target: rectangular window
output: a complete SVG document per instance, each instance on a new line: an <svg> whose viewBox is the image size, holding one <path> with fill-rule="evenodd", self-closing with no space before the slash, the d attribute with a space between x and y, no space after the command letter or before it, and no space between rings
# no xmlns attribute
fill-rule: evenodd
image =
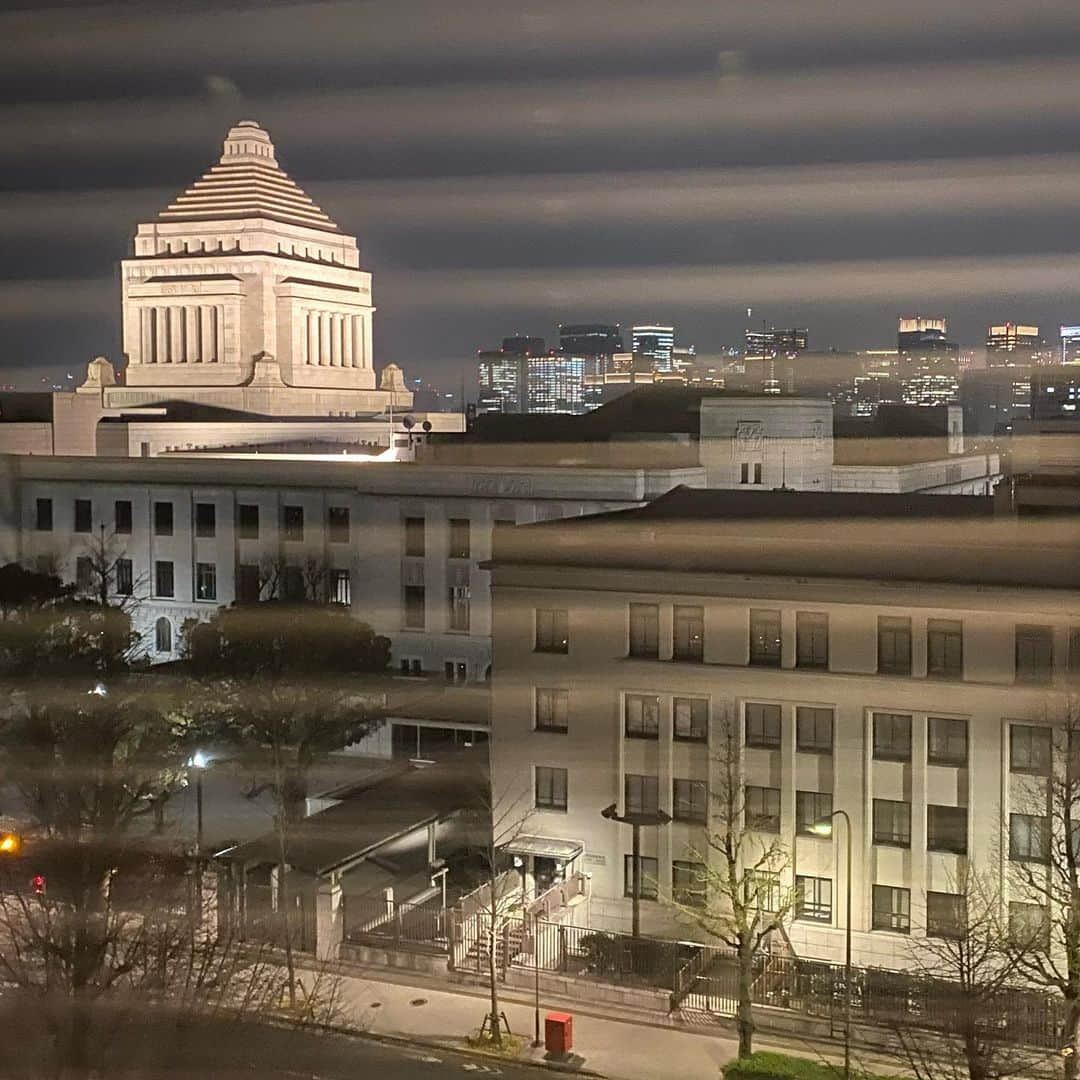
<svg viewBox="0 0 1080 1080"><path fill-rule="evenodd" d="M907 714L883 713L874 712L873 717L873 756L876 760L911 761L911 716Z"/></svg>
<svg viewBox="0 0 1080 1080"><path fill-rule="evenodd" d="M73 531L80 533L88 533L92 531L92 504L90 499L74 499L74 522Z"/></svg>
<svg viewBox="0 0 1080 1080"><path fill-rule="evenodd" d="M53 528L53 503L51 498L37 498L35 502L35 530L43 532L51 532Z"/></svg>
<svg viewBox="0 0 1080 1080"><path fill-rule="evenodd" d="M910 848L910 802L900 801L873 799L873 843L883 845Z"/></svg>
<svg viewBox="0 0 1080 1080"><path fill-rule="evenodd" d="M444 674L446 682L457 685L467 683L468 672L466 663L461 661L444 661Z"/></svg>
<svg viewBox="0 0 1080 1080"><path fill-rule="evenodd" d="M784 895L779 872L747 867L744 878L744 896L746 904L765 912L778 912Z"/></svg>
<svg viewBox="0 0 1080 1080"><path fill-rule="evenodd" d="M829 630L828 615L823 613L796 612L796 666L802 668L826 669L828 665L828 644Z"/></svg>
<svg viewBox="0 0 1080 1080"><path fill-rule="evenodd" d="M1051 730L1045 727L1019 724L1010 724L1010 772L1032 775L1046 776L1050 774L1052 753Z"/></svg>
<svg viewBox="0 0 1080 1080"><path fill-rule="evenodd" d="M155 561L155 585L154 596L164 598L170 598L174 596L174 567L172 561Z"/></svg>
<svg viewBox="0 0 1080 1080"><path fill-rule="evenodd" d="M1049 626L1026 625L1017 625L1015 632L1015 655L1016 681L1036 684L1049 682L1053 673L1053 649L1052 630Z"/></svg>
<svg viewBox="0 0 1080 1080"><path fill-rule="evenodd" d="M877 624L878 650L878 672L884 674L911 675L911 618L879 617Z"/></svg>
<svg viewBox="0 0 1080 1080"><path fill-rule="evenodd" d="M455 518L449 520L449 557L453 559L470 559L470 520Z"/></svg>
<svg viewBox="0 0 1080 1080"><path fill-rule="evenodd" d="M133 519L132 502L128 500L116 500L114 504L114 531L119 535L131 535L133 526Z"/></svg>
<svg viewBox="0 0 1080 1080"><path fill-rule="evenodd" d="M304 537L304 508L300 505L284 505L282 509L282 521L283 539L287 541L302 541Z"/></svg>
<svg viewBox="0 0 1080 1080"><path fill-rule="evenodd" d="M216 505L212 503L200 502L195 504L195 536L203 538L213 538L216 534Z"/></svg>
<svg viewBox="0 0 1080 1080"><path fill-rule="evenodd" d="M705 781L674 778L673 784L673 818L678 821L700 824L705 824L707 817L707 786Z"/></svg>
<svg viewBox="0 0 1080 1080"><path fill-rule="evenodd" d="M832 923L832 879L797 875L795 879L796 896L795 919L825 923Z"/></svg>
<svg viewBox="0 0 1080 1080"><path fill-rule="evenodd" d="M448 626L451 631L460 632L469 632L471 623L471 587L467 584L459 584L448 587Z"/></svg>
<svg viewBox="0 0 1080 1080"><path fill-rule="evenodd" d="M930 619L927 625L927 674L933 677L949 679L961 679L963 674L963 624L959 621Z"/></svg>
<svg viewBox="0 0 1080 1080"><path fill-rule="evenodd" d="M673 734L676 741L706 742L708 738L708 720L709 704L706 698L694 698L676 697L673 701Z"/></svg>
<svg viewBox="0 0 1080 1080"><path fill-rule="evenodd" d="M404 537L405 555L411 557L423 557L425 553L425 519L421 517L405 517L404 522Z"/></svg>
<svg viewBox="0 0 1080 1080"><path fill-rule="evenodd" d="M740 463L740 483L759 485L762 483L762 462L750 462L744 461Z"/></svg>
<svg viewBox="0 0 1080 1080"><path fill-rule="evenodd" d="M535 770L535 805L537 809L567 811L567 769L537 766Z"/></svg>
<svg viewBox="0 0 1080 1080"><path fill-rule="evenodd" d="M625 787L625 814L656 814L659 808L659 797L658 778L652 775L634 774L626 774L624 783Z"/></svg>
<svg viewBox="0 0 1080 1080"><path fill-rule="evenodd" d="M1027 861L1041 863L1047 863L1049 856L1048 822L1046 816L1012 813L1010 817L1010 859L1016 861Z"/></svg>
<svg viewBox="0 0 1080 1080"><path fill-rule="evenodd" d="M425 587L421 585L407 585L403 587L404 598L404 627L415 629L424 629L426 617L425 608Z"/></svg>
<svg viewBox="0 0 1080 1080"><path fill-rule="evenodd" d="M330 602L346 606L351 606L351 574L349 569L331 569L330 574L330 593L329 598Z"/></svg>
<svg viewBox="0 0 1080 1080"><path fill-rule="evenodd" d="M968 816L966 807L959 807L930 804L927 809L927 850L963 854L967 853Z"/></svg>
<svg viewBox="0 0 1080 1080"><path fill-rule="evenodd" d="M966 928L966 910L965 897L961 894L927 891L926 930L927 937L955 939L963 938Z"/></svg>
<svg viewBox="0 0 1080 1080"><path fill-rule="evenodd" d="M154 535L159 536L173 536L173 502L161 501L155 501L153 514L154 518Z"/></svg>
<svg viewBox="0 0 1080 1080"><path fill-rule="evenodd" d="M327 511L327 518L328 540L332 543L348 543L350 539L350 508L346 506L328 506Z"/></svg>
<svg viewBox="0 0 1080 1080"><path fill-rule="evenodd" d="M568 693L567 689L538 688L535 697L535 727L537 731L564 733L568 732Z"/></svg>
<svg viewBox="0 0 1080 1080"><path fill-rule="evenodd" d="M115 563L115 590L118 595L129 596L133 594L133 567L132 560L127 558L118 558Z"/></svg>
<svg viewBox="0 0 1080 1080"><path fill-rule="evenodd" d="M773 704L747 703L745 707L745 744L749 747L772 749L779 748L781 739L781 706Z"/></svg>
<svg viewBox="0 0 1080 1080"><path fill-rule="evenodd" d="M659 607L654 604L646 604L630 603L629 608L629 655L636 658L657 659L659 655Z"/></svg>
<svg viewBox="0 0 1080 1080"><path fill-rule="evenodd" d="M834 716L832 708L800 706L796 710L796 724L797 750L804 752L831 754L833 750L833 722Z"/></svg>
<svg viewBox="0 0 1080 1080"><path fill-rule="evenodd" d="M535 613L535 651L540 652L564 654L568 653L568 616L566 610L537 609Z"/></svg>
<svg viewBox="0 0 1080 1080"><path fill-rule="evenodd" d="M637 865L638 871L638 894L640 899L654 900L658 899L658 861L655 857L639 856ZM624 856L624 896L629 898L633 896L634 890L633 856L628 854Z"/></svg>
<svg viewBox="0 0 1080 1080"><path fill-rule="evenodd" d="M672 890L675 903L690 907L704 907L707 900L707 877L705 865L699 862L672 860Z"/></svg>
<svg viewBox="0 0 1080 1080"><path fill-rule="evenodd" d="M77 556L76 561L76 588L81 593L91 592L95 587L95 580L93 560L88 556Z"/></svg>
<svg viewBox="0 0 1080 1080"><path fill-rule="evenodd" d="M872 929L896 932L906 934L910 933L910 890L902 888L874 885L872 901Z"/></svg>
<svg viewBox="0 0 1080 1080"><path fill-rule="evenodd" d="M1048 909L1041 904L1011 901L1009 905L1008 920L1008 933L1012 943L1024 949L1036 952L1048 952L1050 947L1051 928Z"/></svg>
<svg viewBox="0 0 1080 1080"><path fill-rule="evenodd" d="M746 827L753 830L771 833L780 833L780 789L748 785L745 789L745 809Z"/></svg>
<svg viewBox="0 0 1080 1080"><path fill-rule="evenodd" d="M201 563L196 563L196 600L217 600L216 579L216 565L212 563Z"/></svg>
<svg viewBox="0 0 1080 1080"><path fill-rule="evenodd" d="M779 610L759 609L751 609L750 614L750 638L749 663L754 666L777 667L781 666L781 614Z"/></svg>
<svg viewBox="0 0 1080 1080"><path fill-rule="evenodd" d="M237 534L239 539L258 539L260 534L259 506L255 504L237 504Z"/></svg>
<svg viewBox="0 0 1080 1080"><path fill-rule="evenodd" d="M814 826L818 823L830 818L833 810L832 793L824 792L796 791L796 833L804 835L816 835Z"/></svg>
<svg viewBox="0 0 1080 1080"><path fill-rule="evenodd" d="M702 607L675 605L674 613L673 659L680 661L701 662L703 658L704 626L704 611Z"/></svg>
<svg viewBox="0 0 1080 1080"><path fill-rule="evenodd" d="M967 721L963 719L928 717L928 762L932 764L962 766L967 764Z"/></svg>
<svg viewBox="0 0 1080 1080"><path fill-rule="evenodd" d="M261 590L259 567L255 564L240 564L237 569L236 598L239 603L255 603L259 601Z"/></svg>

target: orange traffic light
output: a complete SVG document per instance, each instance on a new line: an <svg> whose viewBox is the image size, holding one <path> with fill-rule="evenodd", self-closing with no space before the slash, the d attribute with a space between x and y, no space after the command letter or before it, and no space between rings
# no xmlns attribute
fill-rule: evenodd
<svg viewBox="0 0 1080 1080"><path fill-rule="evenodd" d="M9 832L0 833L0 855L18 855L22 847L22 842L21 838L17 833Z"/></svg>

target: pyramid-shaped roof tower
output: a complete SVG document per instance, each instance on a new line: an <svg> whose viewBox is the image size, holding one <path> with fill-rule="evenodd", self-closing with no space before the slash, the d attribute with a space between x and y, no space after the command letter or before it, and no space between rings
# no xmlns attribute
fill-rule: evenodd
<svg viewBox="0 0 1080 1080"><path fill-rule="evenodd" d="M264 218L331 232L339 232L338 227L278 165L269 135L254 121L244 120L230 130L225 140L221 159L180 195L158 216L161 222L172 222Z"/></svg>

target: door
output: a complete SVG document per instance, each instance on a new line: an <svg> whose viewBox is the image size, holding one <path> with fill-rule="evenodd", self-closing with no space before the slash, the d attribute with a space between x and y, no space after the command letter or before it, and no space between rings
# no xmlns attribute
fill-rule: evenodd
<svg viewBox="0 0 1080 1080"><path fill-rule="evenodd" d="M556 860L552 858L535 856L533 860L533 871L535 883L535 895L540 896L555 883L558 865Z"/></svg>

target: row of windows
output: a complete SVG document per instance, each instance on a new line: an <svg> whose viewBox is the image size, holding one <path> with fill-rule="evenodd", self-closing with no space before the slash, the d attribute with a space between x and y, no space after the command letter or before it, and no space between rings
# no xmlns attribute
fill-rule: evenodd
<svg viewBox="0 0 1080 1080"><path fill-rule="evenodd" d="M1039 684L1052 680L1054 669L1053 627L1023 624L1015 626L1014 652L1016 681ZM934 678L962 679L964 663L964 626L960 620L928 619L926 629L927 676ZM912 675L912 618L880 616L877 621L877 673L892 675ZM783 660L780 609L751 609L749 615L749 665L780 668ZM796 612L796 668L829 669L829 618L825 612ZM673 605L672 659L685 662L704 662L704 608L697 605ZM658 659L660 655L660 609L658 604L633 603L629 605L628 654L635 659ZM535 613L535 648L537 652L566 653L570 650L567 611L559 609L537 609ZM1068 664L1069 672L1080 672L1080 627L1070 628Z"/></svg>
<svg viewBox="0 0 1080 1080"><path fill-rule="evenodd" d="M260 506L253 504L238 504L236 508L236 532L239 539L258 539L260 535ZM327 510L327 537L330 542L347 543L350 537L350 511L348 507L330 506ZM212 538L216 536L217 522L217 504L197 501L194 506L195 537ZM282 508L281 523L284 539L292 541L304 540L304 506L286 504ZM153 506L153 534L165 538L174 534L174 504L170 501L154 501ZM115 500L113 529L116 534L131 535L133 523L133 509L131 500ZM93 528L92 500L77 497L74 501L74 532L91 533ZM53 531L53 499L39 497L36 501L36 531L47 532Z"/></svg>
<svg viewBox="0 0 1080 1080"><path fill-rule="evenodd" d="M467 584L454 584L447 587L446 626L449 631L467 633L471 631L471 587ZM427 607L426 586L417 584L403 586L402 594L403 602L403 629L422 630L427 628Z"/></svg>
<svg viewBox="0 0 1080 1080"><path fill-rule="evenodd" d="M963 936L967 920L965 899L962 894L928 891L926 895L926 913L925 932L928 937L954 939ZM872 888L871 930L907 934L911 931L910 889L875 884ZM829 878L795 875L794 918L805 921L831 923L833 919L833 881ZM1015 940L1045 952L1049 947L1050 924L1046 907L1033 903L1010 902L1008 914L1009 934ZM676 903L703 907L707 901L708 875L701 862L672 860L672 895ZM638 856L638 894L641 899L655 900L659 898L659 863L655 857ZM758 876L773 880L754 882L755 896L763 908L776 910L783 892L778 875L765 872ZM634 891L634 859L628 853L623 860L624 896L632 898Z"/></svg>
<svg viewBox="0 0 1080 1080"><path fill-rule="evenodd" d="M448 521L449 531L449 542L448 557L452 559L467 559L471 557L471 523L469 519L451 517ZM426 553L426 523L423 517L410 516L405 518L403 523L404 533L404 554L409 557L424 557Z"/></svg>

